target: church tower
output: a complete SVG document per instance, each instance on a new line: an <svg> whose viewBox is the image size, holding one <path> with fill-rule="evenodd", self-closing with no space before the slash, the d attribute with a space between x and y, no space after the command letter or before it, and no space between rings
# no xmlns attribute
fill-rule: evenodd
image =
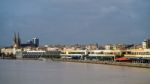
<svg viewBox="0 0 150 84"><path fill-rule="evenodd" d="M15 48L19 48L21 44L20 36L19 35L19 31L17 36L15 32L14 34L13 43L13 47Z"/></svg>
<svg viewBox="0 0 150 84"><path fill-rule="evenodd" d="M20 40L19 31L18 33L17 40L17 44L20 48L21 42L21 38Z"/></svg>

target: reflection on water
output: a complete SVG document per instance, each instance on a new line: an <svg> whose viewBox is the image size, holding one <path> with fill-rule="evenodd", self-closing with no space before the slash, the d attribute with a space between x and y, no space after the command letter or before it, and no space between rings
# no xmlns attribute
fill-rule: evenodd
<svg viewBox="0 0 150 84"><path fill-rule="evenodd" d="M150 79L149 81L150 75L150 69L144 68L137 68L121 66L104 65L98 64L87 64L63 62L44 61L32 60L0 60L0 84L150 84Z"/></svg>

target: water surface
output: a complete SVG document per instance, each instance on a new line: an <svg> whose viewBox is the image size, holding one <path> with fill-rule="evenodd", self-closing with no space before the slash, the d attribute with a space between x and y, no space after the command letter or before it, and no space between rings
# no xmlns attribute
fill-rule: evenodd
<svg viewBox="0 0 150 84"><path fill-rule="evenodd" d="M96 64L91 64L79 63L59 62L48 61L30 60L2 60L1 58L0 63L0 84L150 84L150 69L146 68L140 68L121 66L106 65Z"/></svg>

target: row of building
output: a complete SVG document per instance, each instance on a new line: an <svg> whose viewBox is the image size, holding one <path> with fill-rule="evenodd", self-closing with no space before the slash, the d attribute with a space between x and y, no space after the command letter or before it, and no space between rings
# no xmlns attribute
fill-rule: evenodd
<svg viewBox="0 0 150 84"><path fill-rule="evenodd" d="M0 56L6 57L23 58L37 58L44 57L49 58L56 57L70 59L70 58L77 59L102 59L113 60L116 58L120 57L135 58L142 58L149 59L150 57L150 41L149 39L145 40L140 44L134 44L128 45L122 44L118 44L112 45L114 44L110 44L103 46L99 46L98 44L80 45L82 44L68 45L51 45L39 46L39 40L38 38L34 38L26 43L21 43L21 40L18 32L17 36L15 32L14 34L13 45L9 47L5 47L0 49Z"/></svg>
<svg viewBox="0 0 150 84"><path fill-rule="evenodd" d="M63 50L56 48L48 48L48 50L38 48L34 48L28 47L29 48L19 49L13 48L8 50L6 49L1 49L2 54L3 53L7 53L11 58L11 56L17 58L41 58L39 57L51 58L53 57L70 59L70 58L87 59L87 58L94 59L103 59L101 58L105 59L114 60L116 58L122 57L131 58L142 58L149 59L150 57L150 49L136 49L120 50L113 50L109 49L108 51L108 49L98 50L89 50L87 49L83 50L77 49L79 50L75 49L63 49Z"/></svg>
<svg viewBox="0 0 150 84"><path fill-rule="evenodd" d="M88 60L98 60L109 61L113 61L117 59L118 58L122 58L124 57L130 59L150 59L150 49L139 49L123 50L77 50L67 49L65 50L50 50L52 51L39 50L21 51L17 51L15 55L15 57L20 59L25 58L32 58L37 59L42 57L43 58L56 58L67 59L71 59Z"/></svg>

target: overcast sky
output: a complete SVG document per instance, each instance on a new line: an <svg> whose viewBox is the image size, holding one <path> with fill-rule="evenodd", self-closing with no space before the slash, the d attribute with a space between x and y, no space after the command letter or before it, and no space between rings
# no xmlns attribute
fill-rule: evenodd
<svg viewBox="0 0 150 84"><path fill-rule="evenodd" d="M68 43L100 43L104 44L111 43L137 43L141 42L146 38L150 38L150 0L0 0L0 46L12 45L13 33L16 32L20 32L21 40L25 42L33 37L40 37L40 44Z"/></svg>

